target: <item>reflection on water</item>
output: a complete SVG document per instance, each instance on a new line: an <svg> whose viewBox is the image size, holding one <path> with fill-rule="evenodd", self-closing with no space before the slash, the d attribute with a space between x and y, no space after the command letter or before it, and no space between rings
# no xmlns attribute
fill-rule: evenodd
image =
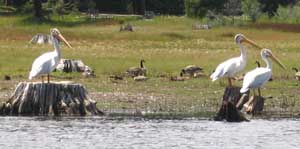
<svg viewBox="0 0 300 149"><path fill-rule="evenodd" d="M59 118L53 119L38 117L0 117L0 148L81 148L85 147L94 148L263 148L296 148L300 146L300 119L260 120L253 120L250 122L237 123L217 122L212 121L195 119L183 120L153 120L131 119L97 117L81 118Z"/></svg>

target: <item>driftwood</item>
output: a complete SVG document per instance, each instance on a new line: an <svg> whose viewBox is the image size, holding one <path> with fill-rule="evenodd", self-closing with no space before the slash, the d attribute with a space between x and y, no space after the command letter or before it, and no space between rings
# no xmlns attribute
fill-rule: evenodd
<svg viewBox="0 0 300 149"><path fill-rule="evenodd" d="M227 87L224 92L222 103L221 107L217 114L214 118L214 120L219 121L224 120L224 119L229 122L235 122L248 121L238 109L239 107L238 108L235 106L243 103L239 103L240 100L244 102L248 101L249 97L249 92L248 92L243 95L240 92L240 87Z"/></svg>
<svg viewBox="0 0 300 149"><path fill-rule="evenodd" d="M78 84L60 83L56 83L20 82L14 92L7 102L3 103L0 107L0 114L3 115L53 115L57 116L62 115L82 115L80 116L89 115L98 115L103 114L96 106L96 102L88 97L86 89L82 85Z"/></svg>
<svg viewBox="0 0 300 149"><path fill-rule="evenodd" d="M91 77L95 76L94 71L88 66L84 64L81 60L61 59L59 64L57 65L56 70L57 70L68 73L73 72L81 72L83 76L87 77Z"/></svg>

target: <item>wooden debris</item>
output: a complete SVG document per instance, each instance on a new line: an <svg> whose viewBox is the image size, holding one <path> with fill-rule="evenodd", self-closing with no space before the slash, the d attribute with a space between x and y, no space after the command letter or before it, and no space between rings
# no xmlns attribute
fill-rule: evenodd
<svg viewBox="0 0 300 149"><path fill-rule="evenodd" d="M61 59L59 64L57 65L56 70L57 70L68 73L75 72L81 72L84 77L95 77L94 71L88 66L84 64L81 60L65 59Z"/></svg>
<svg viewBox="0 0 300 149"><path fill-rule="evenodd" d="M82 115L80 116L89 115L101 115L104 113L97 109L95 101L89 98L86 89L82 85L78 84L56 83L51 83L29 82L20 82L14 92L7 102L3 103L0 107L0 114L3 115L53 115L57 116L62 115Z"/></svg>

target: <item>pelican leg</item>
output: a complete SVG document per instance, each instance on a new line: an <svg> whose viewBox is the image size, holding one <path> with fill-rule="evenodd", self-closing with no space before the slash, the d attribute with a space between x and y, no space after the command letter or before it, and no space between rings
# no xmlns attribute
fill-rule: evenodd
<svg viewBox="0 0 300 149"><path fill-rule="evenodd" d="M258 90L258 96L261 97L261 91L259 87Z"/></svg>
<svg viewBox="0 0 300 149"><path fill-rule="evenodd" d="M251 105L253 102L256 96L255 89L251 90L253 91L253 98L249 98L249 100L243 105L246 110L246 112L250 112L252 110L252 106Z"/></svg>
<svg viewBox="0 0 300 149"><path fill-rule="evenodd" d="M50 75L48 73L47 76L48 83L50 83Z"/></svg>
<svg viewBox="0 0 300 149"><path fill-rule="evenodd" d="M228 78L228 81L229 87L232 87L232 83L231 78Z"/></svg>

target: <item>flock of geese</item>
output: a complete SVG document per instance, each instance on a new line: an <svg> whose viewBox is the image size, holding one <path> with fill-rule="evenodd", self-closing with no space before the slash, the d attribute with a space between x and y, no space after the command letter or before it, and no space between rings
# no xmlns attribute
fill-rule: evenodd
<svg viewBox="0 0 300 149"><path fill-rule="evenodd" d="M260 54L262 59L266 63L266 67L260 67L259 61L257 63L258 67L246 73L242 80L243 80L243 84L240 90L241 93L244 93L251 89L253 90L253 94L256 95L256 88L260 97L261 93L260 89L265 83L271 79L272 75L272 61L276 62L278 65L284 69L286 69L285 67L273 53L270 49L263 48L259 46L253 41L249 39L242 34L237 34L235 37L235 42L240 48L241 53L240 56L229 59L219 64L216 68L214 72L210 76L211 81L215 81L221 78L228 78L228 86L232 88L232 79L234 79L237 73L241 72L245 68L247 60L246 47L242 44L246 43L251 45L261 50ZM29 77L30 80L36 77L41 76L43 82L43 76L47 74L48 82L50 82L50 78L49 74L55 69L61 59L61 55L60 42L64 42L69 48L72 48L66 39L65 39L57 28L50 29L50 35L46 36L49 38L40 35L36 36L31 42L41 43L46 42L53 44L54 48L54 51L45 53L40 56L33 62ZM195 65L189 65L181 70L180 76L172 76L169 80L176 81L183 81L190 77L197 77L198 74L203 75L203 69ZM147 73L147 69L144 64L145 60L142 59L140 62L140 67L130 67L126 72L127 76L133 77L134 80L139 81L143 81L149 79L146 77ZM300 73L297 68L293 68L297 73L299 80L300 76ZM119 79L123 79L120 76Z"/></svg>

